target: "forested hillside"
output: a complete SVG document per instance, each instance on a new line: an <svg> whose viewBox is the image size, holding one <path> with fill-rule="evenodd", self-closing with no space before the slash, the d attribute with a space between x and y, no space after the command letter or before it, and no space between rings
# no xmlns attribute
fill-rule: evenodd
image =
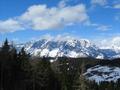
<svg viewBox="0 0 120 90"><path fill-rule="evenodd" d="M0 90L120 90L120 80L119 78L116 82L112 81L105 81L99 82L99 83L88 79L84 74L87 70L89 68L97 65L113 67L120 67L120 59L110 60L103 60L91 58L71 58L63 57L55 58L57 59L53 62L50 62L51 58L52 59L54 58L36 57L32 57L28 54L25 51L23 47L19 52L18 52L14 46L13 45L9 45L8 41L6 40L3 45L0 49Z"/></svg>

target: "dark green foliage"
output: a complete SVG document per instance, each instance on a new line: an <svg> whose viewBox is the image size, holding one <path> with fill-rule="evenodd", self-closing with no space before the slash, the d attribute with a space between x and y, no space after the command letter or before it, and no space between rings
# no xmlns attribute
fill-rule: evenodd
<svg viewBox="0 0 120 90"><path fill-rule="evenodd" d="M33 80L33 90L60 90L59 84L55 76L53 71L52 71L50 63L47 59L43 57L43 58L36 63L33 67L33 72L32 76Z"/></svg>
<svg viewBox="0 0 120 90"><path fill-rule="evenodd" d="M0 90L60 90L60 86L59 82L52 69L51 70L51 65L49 61L45 58L39 59L39 61L33 65L31 59L30 55L25 52L24 48L23 47L19 53L18 53L16 49L11 45L10 46L6 38L5 44L4 42L3 46L0 49Z"/></svg>
<svg viewBox="0 0 120 90"><path fill-rule="evenodd" d="M24 48L22 48L20 52L16 52L18 51L13 46L8 43L7 38L3 45L0 49L0 90L120 90L120 80L119 80L116 82L100 82L99 84L94 81L89 81L85 78L83 74L86 70L86 69L99 64L99 65L103 65L114 66L120 67L120 59L108 60L98 60L91 58L75 58L59 57L56 62L50 63L49 60L51 59L55 59L53 58L44 58L46 57L40 58L30 57L30 55L25 52Z"/></svg>

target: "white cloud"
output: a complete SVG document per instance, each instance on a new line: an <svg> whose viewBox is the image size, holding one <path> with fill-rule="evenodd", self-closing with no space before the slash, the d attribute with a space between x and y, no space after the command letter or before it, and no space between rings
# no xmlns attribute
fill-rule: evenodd
<svg viewBox="0 0 120 90"><path fill-rule="evenodd" d="M103 6L107 4L107 0L91 0L91 4L94 5L98 5Z"/></svg>
<svg viewBox="0 0 120 90"><path fill-rule="evenodd" d="M57 7L48 8L46 5L35 5L30 7L21 17L22 21L27 22L29 22L29 27L30 27L35 30L41 30L52 29L66 26L75 24L76 23L83 23L89 20L89 18L86 12L86 7L82 4L78 4L80 5L73 6L69 6L61 8Z"/></svg>
<svg viewBox="0 0 120 90"><path fill-rule="evenodd" d="M113 7L117 9L120 9L120 2L119 4L115 4Z"/></svg>
<svg viewBox="0 0 120 90"><path fill-rule="evenodd" d="M114 18L116 20L114 21L120 22L120 13L117 13Z"/></svg>
<svg viewBox="0 0 120 90"><path fill-rule="evenodd" d="M101 40L100 41L98 45L99 46L102 48L106 48L107 49L112 48L117 49L115 48L120 49L120 37L118 36L116 36L114 37Z"/></svg>
<svg viewBox="0 0 120 90"><path fill-rule="evenodd" d="M111 29L112 27L111 26L103 25L98 25L97 28L97 30L104 31L112 30Z"/></svg>
<svg viewBox="0 0 120 90"><path fill-rule="evenodd" d="M26 12L21 15L17 17L13 17L13 19L9 19L4 21L0 21L0 32L4 33L7 32L13 32L24 29L28 29L29 28L35 30L47 30L52 29L59 28L67 26L77 24L75 23L83 24L88 21L89 21L89 16L87 14L86 8L84 4L77 4L79 5L71 6L66 6L64 5L64 7L47 7L47 5L34 5L28 8ZM64 2L62 3L64 4Z"/></svg>
<svg viewBox="0 0 120 90"><path fill-rule="evenodd" d="M7 19L9 20L1 21L0 22L0 33L13 32L17 31L18 30L23 30L24 29L20 24L19 22L13 19Z"/></svg>
<svg viewBox="0 0 120 90"><path fill-rule="evenodd" d="M105 31L110 29L111 28L110 26L95 24L96 23L91 23L90 19L89 21L89 16L88 16L86 8L84 4L80 4L72 6L67 6L66 3L69 0L62 0L59 4L58 6L54 7L47 7L47 5L34 5L30 7L21 15L17 17L14 17L10 19L2 21L0 21L0 33L13 32L20 30L25 30L29 29L36 30L49 30L53 29L60 28L73 25L76 24L82 24L87 26L91 26L97 28L97 30ZM100 3L106 3L106 0L96 0L98 1L92 0L93 5L94 4ZM63 6L59 5L62 4L63 4ZM100 4L102 5L104 4Z"/></svg>
<svg viewBox="0 0 120 90"><path fill-rule="evenodd" d="M111 25L107 25L95 23L94 23L89 22L85 24L88 26L94 27L96 30L102 31L105 31L112 30L112 26Z"/></svg>
<svg viewBox="0 0 120 90"><path fill-rule="evenodd" d="M61 0L58 5L61 9L62 8L65 7L67 2L69 1L67 0Z"/></svg>
<svg viewBox="0 0 120 90"><path fill-rule="evenodd" d="M115 20L117 21L120 21L120 16L115 16Z"/></svg>
<svg viewBox="0 0 120 90"><path fill-rule="evenodd" d="M91 3L92 7L91 5L92 10L95 6L99 6L98 5L103 7L104 8L108 8L111 9L109 8L114 9L120 9L120 0L115 0L114 2L114 0L110 2L109 0L91 0Z"/></svg>
<svg viewBox="0 0 120 90"><path fill-rule="evenodd" d="M68 33L62 33L64 34L60 34L54 35L54 36L50 34L46 34L40 37L34 37L30 40L37 41L41 39L45 39L49 41L51 40L54 41L62 41L71 40L78 39L76 40L82 39L78 36L72 35Z"/></svg>
<svg viewBox="0 0 120 90"><path fill-rule="evenodd" d="M21 41L18 39L20 38L16 38L16 37L12 39L12 41L17 42Z"/></svg>

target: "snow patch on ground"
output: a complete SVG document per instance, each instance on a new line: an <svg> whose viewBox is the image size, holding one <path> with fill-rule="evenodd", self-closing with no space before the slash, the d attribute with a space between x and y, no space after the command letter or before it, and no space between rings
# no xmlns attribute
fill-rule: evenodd
<svg viewBox="0 0 120 90"><path fill-rule="evenodd" d="M88 69L87 70L85 74L84 72L85 77L88 79L93 81L93 80L97 82L98 83L102 81L112 81L116 82L119 78L120 80L120 68L119 67L115 67L103 66L98 65L93 67L92 67Z"/></svg>

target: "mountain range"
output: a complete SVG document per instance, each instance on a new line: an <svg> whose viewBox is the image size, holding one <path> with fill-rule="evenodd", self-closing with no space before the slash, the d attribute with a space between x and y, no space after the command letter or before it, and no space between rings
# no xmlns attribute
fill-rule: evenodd
<svg viewBox="0 0 120 90"><path fill-rule="evenodd" d="M18 50L22 47L25 47L25 50L33 56L41 57L45 56L46 57L70 57L74 58L83 57L88 57L100 59L108 59L119 58L120 56L120 49L119 49L120 47L115 45L116 44L112 44L115 46L107 47L103 46L101 47L92 43L88 40L84 39L75 39L71 38L71 39L62 40L48 39L40 39L35 41L31 41L23 44L17 44L16 47Z"/></svg>

